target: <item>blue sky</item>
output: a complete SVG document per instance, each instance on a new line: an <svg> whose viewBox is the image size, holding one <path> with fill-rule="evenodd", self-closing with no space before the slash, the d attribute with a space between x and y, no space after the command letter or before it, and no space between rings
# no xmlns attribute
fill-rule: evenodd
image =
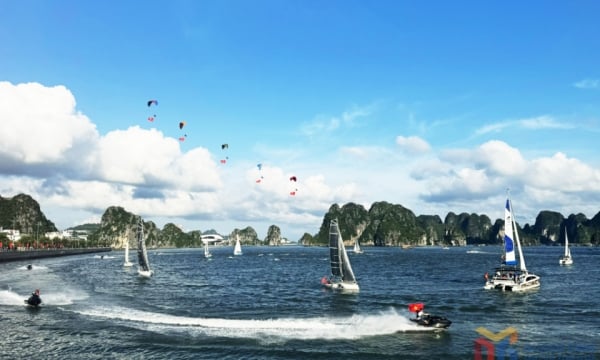
<svg viewBox="0 0 600 360"><path fill-rule="evenodd" d="M561 2L475 1L144 1L100 2L24 0L0 2L0 196L7 197L26 192L38 200L44 213L61 229L99 218L108 206L117 205L162 225L170 221L188 230L215 229L224 234L251 225L263 238L270 224L279 225L283 235L295 241L304 233L316 234L329 205L356 202L368 208L375 200L401 204L419 214L486 213L493 219L502 217L506 188L510 188L518 221L532 223L541 209L595 216L600 209L600 165L597 140L600 130L600 24L597 20L600 4L594 1ZM158 106L146 107L149 99L158 99Z"/></svg>

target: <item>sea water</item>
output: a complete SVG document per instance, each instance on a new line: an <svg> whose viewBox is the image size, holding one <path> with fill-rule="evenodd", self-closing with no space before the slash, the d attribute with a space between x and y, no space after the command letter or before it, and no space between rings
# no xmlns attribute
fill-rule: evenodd
<svg viewBox="0 0 600 360"><path fill-rule="evenodd" d="M123 267L123 252L114 251L103 258L91 254L36 260L28 271L25 262L0 263L0 358L115 359L465 359L486 358L553 359L600 359L600 248L572 247L574 265L561 267L557 260L564 250L559 247L529 247L524 249L528 269L541 276L542 288L524 294L483 290L485 272L491 272L500 260L500 246L398 249L365 247L363 254L348 253L361 290L356 294L341 294L321 287L320 278L329 273L329 253L327 247L245 247L243 256L234 256L232 247L213 247L211 259L204 259L203 249L149 250L150 263L156 275L149 279L139 278L136 267ZM418 327L409 320L408 303L424 302L426 312L447 317L453 322L449 329L438 331ZM25 308L23 301L36 288L40 288L44 306L38 309Z"/></svg>

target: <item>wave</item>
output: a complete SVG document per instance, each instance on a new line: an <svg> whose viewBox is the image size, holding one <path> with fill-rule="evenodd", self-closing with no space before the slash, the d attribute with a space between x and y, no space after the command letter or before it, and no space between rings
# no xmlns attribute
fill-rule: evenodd
<svg viewBox="0 0 600 360"><path fill-rule="evenodd" d="M431 331L436 329L417 326L394 309L376 314L368 315L362 315L358 314L347 317L280 318L276 319L235 319L190 317L143 311L121 307L108 306L79 310L69 309L85 316L105 318L128 322L133 326L144 325L147 330L159 332L171 331L176 332L185 332L191 335L202 335L218 337L239 338L250 338L262 341L293 340L326 340L343 339L350 340L374 336L388 335L400 332Z"/></svg>
<svg viewBox="0 0 600 360"><path fill-rule="evenodd" d="M41 296L44 305L70 305L77 301L87 299L89 294L79 290L64 289L62 292L51 292L45 293L42 288ZM0 290L0 305L19 306L24 305L24 300L28 298L32 293L20 294L9 289L10 290Z"/></svg>
<svg viewBox="0 0 600 360"><path fill-rule="evenodd" d="M20 270L47 270L48 268L49 267L39 265L35 265L31 264L32 269L28 269L28 266L30 265L24 265L18 268Z"/></svg>

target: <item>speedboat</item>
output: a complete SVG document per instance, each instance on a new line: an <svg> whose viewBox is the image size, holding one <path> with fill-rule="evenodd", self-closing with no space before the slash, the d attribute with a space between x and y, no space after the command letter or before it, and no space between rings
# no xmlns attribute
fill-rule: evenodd
<svg viewBox="0 0 600 360"><path fill-rule="evenodd" d="M432 315L424 312L424 303L413 303L408 306L410 312L414 312L417 316L414 318L410 318L410 320L420 326L441 329L445 329L449 327L453 323L445 317L436 315Z"/></svg>

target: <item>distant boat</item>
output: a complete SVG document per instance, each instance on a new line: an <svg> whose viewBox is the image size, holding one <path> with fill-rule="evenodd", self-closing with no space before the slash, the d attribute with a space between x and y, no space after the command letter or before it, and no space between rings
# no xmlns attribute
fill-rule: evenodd
<svg viewBox="0 0 600 360"><path fill-rule="evenodd" d="M505 207L504 252L503 260L500 267L496 268L493 276L490 280L487 273L485 274L486 282L484 289L497 289L497 290L518 292L538 288L540 287L540 277L527 271L519 238L511 201L507 198ZM519 256L519 263L516 259L515 246L515 241Z"/></svg>
<svg viewBox="0 0 600 360"><path fill-rule="evenodd" d="M148 278L153 276L154 272L150 268L144 237L144 229L143 222L141 217L139 217L139 222L137 228L137 232L136 236L138 245L138 261L139 265L138 268L138 272L139 276Z"/></svg>
<svg viewBox="0 0 600 360"><path fill-rule="evenodd" d="M364 252L361 248L359 244L358 238L357 238L354 245L353 252L357 254L362 254Z"/></svg>
<svg viewBox="0 0 600 360"><path fill-rule="evenodd" d="M236 233L236 243L234 249L234 255L242 255L242 250L239 238L239 237Z"/></svg>
<svg viewBox="0 0 600 360"><path fill-rule="evenodd" d="M352 269L349 258L346 252L343 240L338 225L337 220L331 220L330 224L329 235L330 264L331 268L331 275L328 277L323 277L321 280L322 285L328 288L338 290L355 292L359 292L359 287Z"/></svg>
<svg viewBox="0 0 600 360"><path fill-rule="evenodd" d="M129 237L128 237L125 243L124 261L123 266L126 267L130 267L134 264L129 261Z"/></svg>
<svg viewBox="0 0 600 360"><path fill-rule="evenodd" d="M209 250L209 247L208 242L209 241L205 242L204 247L204 254L205 258L209 258L213 256L212 255Z"/></svg>
<svg viewBox="0 0 600 360"><path fill-rule="evenodd" d="M559 262L560 265L569 265L573 264L573 260L571 254L568 241L568 237L566 227L565 230L565 244L564 255L560 257Z"/></svg>

